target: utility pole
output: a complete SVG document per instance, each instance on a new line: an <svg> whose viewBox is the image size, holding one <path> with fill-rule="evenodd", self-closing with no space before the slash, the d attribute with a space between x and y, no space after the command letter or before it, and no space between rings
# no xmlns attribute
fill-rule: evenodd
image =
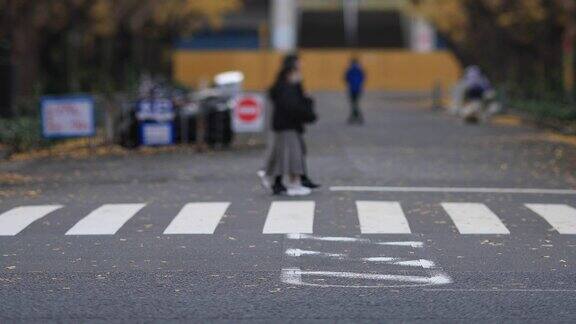
<svg viewBox="0 0 576 324"><path fill-rule="evenodd" d="M345 31L347 46L352 47L357 47L358 43L358 34L359 12L359 0L343 0L343 8Z"/></svg>
<svg viewBox="0 0 576 324"><path fill-rule="evenodd" d="M296 0L273 0L271 4L270 20L271 22L271 41L273 49L285 52L293 52L297 47L297 39L298 17L297 18L298 5Z"/></svg>

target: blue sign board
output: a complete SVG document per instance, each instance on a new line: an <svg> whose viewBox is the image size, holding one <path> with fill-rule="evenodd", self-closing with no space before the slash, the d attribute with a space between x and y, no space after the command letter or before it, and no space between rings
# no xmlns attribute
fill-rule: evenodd
<svg viewBox="0 0 576 324"><path fill-rule="evenodd" d="M139 121L139 135L141 144L147 146L152 146L169 145L174 144L175 140L174 131L174 126L173 122L175 115L173 104L171 100L162 98L157 98L153 99L145 99L138 102L137 107L136 116Z"/></svg>
<svg viewBox="0 0 576 324"><path fill-rule="evenodd" d="M174 144L174 127L172 122L145 122L140 124L140 140L143 145L148 146L156 146L169 145Z"/></svg>
<svg viewBox="0 0 576 324"><path fill-rule="evenodd" d="M169 121L173 120L175 115L173 105L171 100L167 99L154 99L152 100L143 100L138 102L137 109L137 118L140 120L152 120L160 122L161 121Z"/></svg>

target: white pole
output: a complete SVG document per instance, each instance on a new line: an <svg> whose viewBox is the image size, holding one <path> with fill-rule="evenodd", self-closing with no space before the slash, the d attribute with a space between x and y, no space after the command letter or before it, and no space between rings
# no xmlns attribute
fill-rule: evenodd
<svg viewBox="0 0 576 324"><path fill-rule="evenodd" d="M343 8L344 20L346 35L346 41L348 46L352 47L356 47L358 44L358 33L359 7L358 0L343 0Z"/></svg>
<svg viewBox="0 0 576 324"><path fill-rule="evenodd" d="M419 16L412 17L411 30L411 49L416 52L431 52L435 50L436 46L437 36L433 26L425 19Z"/></svg>
<svg viewBox="0 0 576 324"><path fill-rule="evenodd" d="M271 34L272 38L271 42L274 49L285 52L290 52L295 50L297 45L297 27L298 23L297 18L297 5L296 0L272 0L270 19L272 33Z"/></svg>

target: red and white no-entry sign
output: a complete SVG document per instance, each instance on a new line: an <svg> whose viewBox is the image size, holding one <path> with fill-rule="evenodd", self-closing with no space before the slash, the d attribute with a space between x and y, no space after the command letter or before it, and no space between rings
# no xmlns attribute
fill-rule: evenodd
<svg viewBox="0 0 576 324"><path fill-rule="evenodd" d="M234 102L233 121L233 127L235 132L260 132L264 130L264 101L261 95L254 94L242 94L237 97Z"/></svg>
<svg viewBox="0 0 576 324"><path fill-rule="evenodd" d="M241 97L237 103L237 107L236 112L238 115L238 117L241 121L250 123L255 121L261 113L261 106L258 100L251 96Z"/></svg>

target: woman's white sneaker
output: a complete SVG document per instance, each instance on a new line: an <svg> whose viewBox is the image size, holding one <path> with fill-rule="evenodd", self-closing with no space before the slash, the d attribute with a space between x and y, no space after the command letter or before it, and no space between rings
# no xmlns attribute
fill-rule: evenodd
<svg viewBox="0 0 576 324"><path fill-rule="evenodd" d="M290 196L306 196L311 194L312 193L311 189L304 187L299 184L297 185L291 185L287 187L287 195Z"/></svg>
<svg viewBox="0 0 576 324"><path fill-rule="evenodd" d="M271 189L272 185L271 184L270 178L267 176L265 171L261 170L260 169L257 173L257 174L260 179L262 186L266 189Z"/></svg>

